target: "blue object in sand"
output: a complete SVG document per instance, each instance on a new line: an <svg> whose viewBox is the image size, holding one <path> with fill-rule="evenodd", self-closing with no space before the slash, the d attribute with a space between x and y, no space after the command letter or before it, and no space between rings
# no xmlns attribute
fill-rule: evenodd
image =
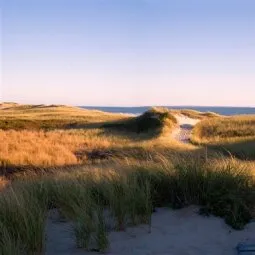
<svg viewBox="0 0 255 255"><path fill-rule="evenodd" d="M238 254L251 253L255 252L255 244L251 244L239 243L237 246L237 248Z"/></svg>

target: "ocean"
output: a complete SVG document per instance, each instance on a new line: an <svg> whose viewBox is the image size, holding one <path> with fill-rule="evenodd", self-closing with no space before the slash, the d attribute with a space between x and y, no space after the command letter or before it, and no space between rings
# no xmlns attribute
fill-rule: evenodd
<svg viewBox="0 0 255 255"><path fill-rule="evenodd" d="M171 109L190 109L199 111L204 112L208 112L208 111L217 113L223 115L232 116L230 115L251 114L255 114L255 107L225 107L195 106L162 106ZM120 113L133 114L137 115L141 114L150 108L150 106L136 107L116 107L88 106L80 106L81 108L92 109L108 112L115 113Z"/></svg>

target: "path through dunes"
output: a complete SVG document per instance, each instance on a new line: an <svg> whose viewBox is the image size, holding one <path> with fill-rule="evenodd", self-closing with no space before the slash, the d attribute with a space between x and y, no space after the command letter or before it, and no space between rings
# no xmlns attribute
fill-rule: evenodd
<svg viewBox="0 0 255 255"><path fill-rule="evenodd" d="M184 143L189 143L191 134L193 127L201 120L197 119L193 119L185 116L181 114L182 115L177 115L175 116L178 122L179 126L179 127L174 130L172 134L173 138L178 141Z"/></svg>

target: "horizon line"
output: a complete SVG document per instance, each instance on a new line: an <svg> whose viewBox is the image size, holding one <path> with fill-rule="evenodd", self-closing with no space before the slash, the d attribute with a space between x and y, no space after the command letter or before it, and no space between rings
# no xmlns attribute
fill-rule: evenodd
<svg viewBox="0 0 255 255"><path fill-rule="evenodd" d="M151 105L133 106L125 106L115 105L111 106L103 105L76 105L76 107L114 107L131 108L136 108L153 107L207 107L214 108L218 107L223 108L255 108L255 104L254 106L236 106L230 105L232 106L226 105L227 106L217 105L213 105L215 106L209 105Z"/></svg>

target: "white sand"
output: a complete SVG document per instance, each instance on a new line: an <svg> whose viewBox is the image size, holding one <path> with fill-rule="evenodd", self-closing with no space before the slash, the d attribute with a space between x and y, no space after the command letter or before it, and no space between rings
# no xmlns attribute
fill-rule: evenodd
<svg viewBox="0 0 255 255"><path fill-rule="evenodd" d="M157 212L152 214L152 232L148 234L148 226L144 225L139 227L129 228L124 232L109 232L110 247L107 254L112 255L150 255L154 254L161 255L232 255L237 254L236 245L240 242L244 242L255 243L255 223L251 223L246 226L244 230L240 231L236 231L226 225L222 219L214 217L204 217L197 214L198 208L193 206L179 210L173 210L165 208L157 209ZM75 241L70 223L54 222L52 219L48 221L47 230L48 238L46 248L46 255L68 255L66 254L78 255L95 254L95 252L87 252L81 249L76 249Z"/></svg>
<svg viewBox="0 0 255 255"><path fill-rule="evenodd" d="M189 143L192 130L192 128L201 120L197 119L193 119L180 114L181 115L175 115L176 118L178 122L179 127L175 129L172 133L172 137L176 140L180 142L187 143Z"/></svg>

